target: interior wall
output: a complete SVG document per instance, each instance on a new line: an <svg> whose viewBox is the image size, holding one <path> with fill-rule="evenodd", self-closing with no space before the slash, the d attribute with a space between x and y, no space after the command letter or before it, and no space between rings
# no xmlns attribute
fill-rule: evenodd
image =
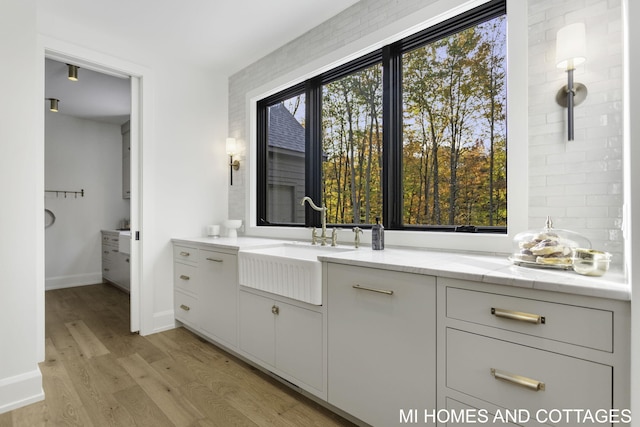
<svg viewBox="0 0 640 427"><path fill-rule="evenodd" d="M622 232L624 175L623 170L623 36L621 0L602 0L585 3L581 0L559 2L552 0L529 0L529 171L529 222L531 228L542 228L547 214L552 217L556 228L570 229L582 233L590 239L593 247L613 253L612 262L622 267L624 259L624 240ZM555 44L557 29L574 22L584 22L586 30L587 60L576 68L574 80L586 85L588 92L586 100L575 108L575 141L567 141L567 110L555 103L556 92L567 84L566 72L555 67Z"/></svg>
<svg viewBox="0 0 640 427"><path fill-rule="evenodd" d="M593 247L613 253L613 263L622 266L624 259L624 242L622 233L623 179L622 144L622 16L620 0L568 0L561 2L550 0L528 0L528 102L523 108L528 109L528 126L523 131L528 135L529 167L528 183L512 181L509 185L526 187L529 193L527 225L531 228L543 228L547 214L553 218L555 227L570 229L586 235L591 241ZM230 77L229 112L230 135L241 141L249 141L251 129L248 93L270 83L283 81L290 72L352 42L369 38L384 26L398 26L407 16L436 4L437 0L421 1L391 2L383 0L362 0L345 11ZM575 109L576 127L576 141L566 141L566 110L555 103L556 92L566 83L566 73L555 66L555 39L558 28L573 22L584 22L586 26L588 55L587 62L576 71L576 80L587 85L589 94L585 102ZM246 167L235 174L229 197L230 217L246 218L247 204L251 197L248 171ZM246 161L251 152L246 146L241 156ZM331 64L317 64L321 68Z"/></svg>
<svg viewBox="0 0 640 427"><path fill-rule="evenodd" d="M3 68L0 91L3 95L3 101L0 105L0 115L2 122L0 129L0 180L3 184L3 206L0 210L0 256L2 260L0 268L0 358L0 413L43 399L42 380L38 365L37 339L42 317L38 312L43 305L44 295L38 291L38 283L41 277L35 265L40 258L37 228L43 229L43 193L35 194L42 173L38 171L43 155L39 153L37 126L35 122L38 115L35 107L38 96L37 71L36 4L35 0L0 2L0 56L5 64L12 64Z"/></svg>
<svg viewBox="0 0 640 427"><path fill-rule="evenodd" d="M637 297L640 293L640 255L640 197L640 170L637 166L640 161L640 123L633 119L640 115L640 84L635 77L640 69L640 44L636 42L640 39L640 26L636 25L640 17L640 4L633 0L625 0L623 6L626 12L624 19L626 34L626 62L625 73L626 95L625 104L627 108L625 119L626 126L625 163L626 180L625 195L626 220L625 225L627 255L630 261L627 267L632 294L631 317L631 412L635 414L640 413L640 331L640 305L637 301Z"/></svg>
<svg viewBox="0 0 640 427"><path fill-rule="evenodd" d="M46 110L45 115L45 189L84 190L84 197L52 193L45 193L45 207L53 212L56 217L55 223L45 230L45 290L98 283L102 282L101 265L101 229L117 229L121 219L129 218L130 201L122 198L122 142L121 129L118 125L77 118Z"/></svg>
<svg viewBox="0 0 640 427"><path fill-rule="evenodd" d="M115 61L140 70L143 103L142 108L141 163L139 167L142 204L139 248L141 261L140 334L148 334L174 327L171 237L204 236L207 224L220 222L227 218L228 204L227 181L228 168L224 145L227 134L227 77L204 67L175 59L158 44L144 45L141 41L119 38L117 33L100 33L81 22L75 22L72 16L51 16L39 9L38 28L44 48L86 59L103 66Z"/></svg>

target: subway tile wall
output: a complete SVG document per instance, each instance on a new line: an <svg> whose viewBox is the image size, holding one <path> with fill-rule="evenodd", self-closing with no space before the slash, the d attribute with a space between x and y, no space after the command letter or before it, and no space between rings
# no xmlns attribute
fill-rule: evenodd
<svg viewBox="0 0 640 427"><path fill-rule="evenodd" d="M528 0L529 72L529 142L529 227L534 228L543 227L547 214L553 218L555 227L574 230L587 236L595 247L614 253L614 262L621 265L623 260L622 217L623 192L622 147L623 90L622 73L622 19L621 0ZM430 4L434 0L361 0L340 14L230 77L229 82L229 134L241 141L247 141L246 94L309 62L363 37ZM588 98L575 109L575 141L567 141L566 110L555 103L556 92L566 83L566 73L555 66L555 39L558 28L574 22L585 22L587 36L587 61L575 71L575 79L588 87ZM241 168L234 176L234 185L229 188L229 218L244 218L248 171ZM246 148L240 157L247 157Z"/></svg>
<svg viewBox="0 0 640 427"><path fill-rule="evenodd" d="M614 262L621 266L623 262L622 214L623 196L623 127L622 123L623 83L622 67L623 53L622 15L621 0L576 0L559 2L552 0L529 0L528 4L529 74L529 226L534 228L543 226L547 214L554 218L554 227L569 229L582 233L590 239L594 248L606 250L614 254ZM586 85L588 92L586 100L575 108L575 141L567 141L566 110L555 103L555 94L567 81L566 72L555 67L555 40L557 30L565 25L583 21L586 27L587 61L575 70L575 81Z"/></svg>

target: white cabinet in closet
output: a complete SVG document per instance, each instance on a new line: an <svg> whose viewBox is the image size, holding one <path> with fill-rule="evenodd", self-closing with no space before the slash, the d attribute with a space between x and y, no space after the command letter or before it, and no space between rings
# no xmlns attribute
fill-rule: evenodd
<svg viewBox="0 0 640 427"><path fill-rule="evenodd" d="M131 175L130 171L131 167L131 152L130 129L130 122L128 121L121 126L122 142L122 197L125 199L130 199L131 195Z"/></svg>
<svg viewBox="0 0 640 427"><path fill-rule="evenodd" d="M102 240L102 276L104 280L115 285L126 292L130 292L130 255L119 251L119 244L120 236L119 231L101 230Z"/></svg>

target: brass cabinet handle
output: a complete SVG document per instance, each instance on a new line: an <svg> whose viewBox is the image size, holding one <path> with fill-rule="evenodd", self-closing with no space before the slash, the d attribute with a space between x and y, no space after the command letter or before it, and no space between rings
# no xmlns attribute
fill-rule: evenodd
<svg viewBox="0 0 640 427"><path fill-rule="evenodd" d="M180 277L179 275L180 279L185 280L190 280L190 276L184 275L180 275Z"/></svg>
<svg viewBox="0 0 640 427"><path fill-rule="evenodd" d="M515 384L523 387L533 391L545 391L545 383L533 379L510 373L493 368L491 368L490 371L492 376L497 379Z"/></svg>
<svg viewBox="0 0 640 427"><path fill-rule="evenodd" d="M391 290L377 289L373 288L365 287L356 284L352 286L355 289L362 290L389 295L393 295L395 291Z"/></svg>
<svg viewBox="0 0 640 427"><path fill-rule="evenodd" d="M544 316L540 316L540 315L521 312L514 311L505 309L495 308L491 307L491 314L497 317L515 320L522 321L527 323L538 324L545 324L546 320Z"/></svg>
<svg viewBox="0 0 640 427"><path fill-rule="evenodd" d="M181 256L187 257L190 256L190 253L185 251L181 251L180 253L180 257Z"/></svg>
<svg viewBox="0 0 640 427"><path fill-rule="evenodd" d="M279 313L279 307L275 305L273 305L271 310L274 315L278 315Z"/></svg>
<svg viewBox="0 0 640 427"><path fill-rule="evenodd" d="M190 307L186 305L182 304L181 303L180 308L186 311L189 311L190 309Z"/></svg>
<svg viewBox="0 0 640 427"><path fill-rule="evenodd" d="M207 257L206 260L214 262L222 263L223 261L222 259Z"/></svg>

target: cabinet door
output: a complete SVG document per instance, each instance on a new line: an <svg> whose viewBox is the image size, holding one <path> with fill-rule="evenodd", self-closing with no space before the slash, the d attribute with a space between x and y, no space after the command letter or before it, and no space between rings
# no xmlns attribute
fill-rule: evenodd
<svg viewBox="0 0 640 427"><path fill-rule="evenodd" d="M119 285L122 289L126 290L130 290L130 255L118 252L114 254L114 274L112 280L115 284Z"/></svg>
<svg viewBox="0 0 640 427"><path fill-rule="evenodd" d="M283 303L276 302L275 304L278 308L276 318L276 367L302 382L319 390L323 390L323 353L322 314L318 312Z"/></svg>
<svg viewBox="0 0 640 427"><path fill-rule="evenodd" d="M131 177L130 171L131 165L130 157L126 157L122 159L122 169L123 167L122 175L122 199L130 199Z"/></svg>
<svg viewBox="0 0 640 427"><path fill-rule="evenodd" d="M435 278L425 276L335 264L328 264L328 314L328 402L372 425L379 426L391 426L400 424L400 410L411 408L432 409L436 407L436 356L435 352L436 332L436 317Z"/></svg>
<svg viewBox="0 0 640 427"><path fill-rule="evenodd" d="M237 294L238 290L237 277L237 256L229 254L205 250L199 250L198 255L198 265L200 285L199 291L201 312L200 326L203 330L213 335L227 344L235 347L237 343Z"/></svg>
<svg viewBox="0 0 640 427"><path fill-rule="evenodd" d="M130 198L130 180L131 182L130 173L131 162L130 145L130 134L127 122L126 130L123 129L122 136L122 196L125 200Z"/></svg>
<svg viewBox="0 0 640 427"><path fill-rule="evenodd" d="M275 317L272 311L275 305L273 300L266 298L244 291L240 291L239 342L240 349L271 366L275 366Z"/></svg>

